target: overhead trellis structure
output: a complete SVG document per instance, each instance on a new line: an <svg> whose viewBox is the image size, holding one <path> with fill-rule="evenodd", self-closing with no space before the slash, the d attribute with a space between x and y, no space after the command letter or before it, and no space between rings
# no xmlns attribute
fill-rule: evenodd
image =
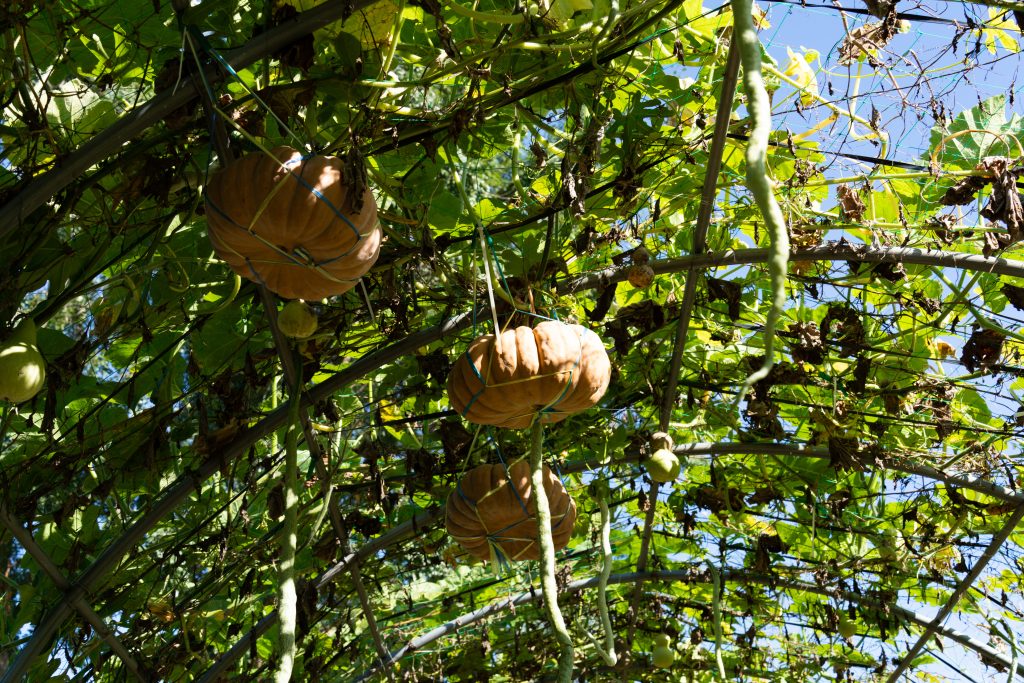
<svg viewBox="0 0 1024 683"><path fill-rule="evenodd" d="M545 680L821 681L1024 679L1024 530L1024 416L1024 205L1017 189L1024 147L1016 81L1024 8L1011 3L718 3L623 0L267 2L53 0L0 7L0 395L18 395L10 346L37 346L47 370L42 391L0 413L0 553L5 561L0 621L0 680ZM310 304L315 332L286 336L283 301L218 260L208 238L203 189L220 166L285 145L337 158L342 180L373 192L383 236L378 260L348 293ZM594 407L532 432L472 425L447 401L447 373L475 337L550 319L585 326L603 340L613 366L610 386ZM483 463L507 465L538 454L575 502L575 527L542 600L539 562L478 562L444 531L445 501L464 473ZM648 457L668 445L682 465L678 478L651 475ZM12 330L30 317L39 329L34 345ZM783 233L764 218L771 197L780 205ZM564 617L565 634L553 632L548 591ZM245 198L249 187L231 187L220 198Z"/></svg>

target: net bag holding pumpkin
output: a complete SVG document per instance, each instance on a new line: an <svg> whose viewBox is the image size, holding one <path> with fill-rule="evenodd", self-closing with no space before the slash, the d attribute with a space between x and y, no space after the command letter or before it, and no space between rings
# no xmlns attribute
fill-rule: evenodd
<svg viewBox="0 0 1024 683"><path fill-rule="evenodd" d="M230 164L213 176L206 190L206 214L210 239L216 253L239 275L264 285L283 298L313 300L341 294L352 288L377 260L381 238L375 201L371 190L366 187L358 198L345 178L342 159L330 156L310 156L283 145L271 151L252 153Z"/></svg>
<svg viewBox="0 0 1024 683"><path fill-rule="evenodd" d="M566 546L575 518L575 507L562 485L542 461L543 426L595 405L605 393L610 381L610 362L600 337L584 327L546 320L533 328L524 326L477 338L456 362L448 378L447 391L451 406L470 422L509 428L531 428L530 464L518 463L507 470L511 486L500 482L505 466L493 465L471 471L449 497L446 509L446 527L455 540L474 556L519 559L538 558L541 563L541 587L549 623L560 645L559 680L565 683L571 681L575 649L558 605L555 575L555 551ZM494 496L502 503L492 512L488 499ZM524 478L528 472L530 489L526 489ZM485 495L475 498L478 488ZM522 529L509 535L508 529Z"/></svg>
<svg viewBox="0 0 1024 683"><path fill-rule="evenodd" d="M446 506L446 527L450 535L470 554L482 560L540 560L540 550L537 542L536 499L533 493L529 463L523 459L506 468L503 464L481 465L471 470L462 477L457 487L449 495ZM552 538L556 550L565 548L571 536L576 516L576 506L559 479L544 465L544 487L551 509Z"/></svg>
<svg viewBox="0 0 1024 683"><path fill-rule="evenodd" d="M601 339L593 332L581 326L554 321L543 321L533 328L523 326L501 332L499 350L494 334L479 336L454 365L447 382L447 392L451 406L470 422L509 428L525 428L533 424L535 414L542 423L554 423L596 404L604 394L610 381L610 362Z"/></svg>

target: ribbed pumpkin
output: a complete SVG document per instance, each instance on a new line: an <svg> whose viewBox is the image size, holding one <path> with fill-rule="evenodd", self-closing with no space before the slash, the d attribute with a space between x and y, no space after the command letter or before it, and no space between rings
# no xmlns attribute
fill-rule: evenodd
<svg viewBox="0 0 1024 683"><path fill-rule="evenodd" d="M519 461L507 468L502 464L478 466L464 475L456 488L448 497L446 508L446 527L449 534L470 554L485 561L491 558L491 551L510 560L539 560L539 548L537 543L536 502L532 492L530 467L527 461ZM544 465L544 488L551 508L553 541L556 550L566 547L572 533L576 515L576 505L557 477Z"/></svg>
<svg viewBox="0 0 1024 683"><path fill-rule="evenodd" d="M448 378L447 389L451 406L470 422L509 428L529 427L536 413L544 423L558 422L571 414L595 405L605 393L610 380L610 363L603 344L597 335L584 327L555 321L545 321L532 328L523 326L502 332L500 354L496 348L494 335L488 334L477 338L455 364Z"/></svg>
<svg viewBox="0 0 1024 683"><path fill-rule="evenodd" d="M344 183L343 160L329 156L307 156L289 147L277 147L268 155L262 152L247 155L227 166L213 177L206 190L206 212L210 238L216 253L239 275L260 283L284 298L318 299L343 293L354 286L377 260L381 236L374 196L368 187L363 193L361 209L355 213L349 186Z"/></svg>

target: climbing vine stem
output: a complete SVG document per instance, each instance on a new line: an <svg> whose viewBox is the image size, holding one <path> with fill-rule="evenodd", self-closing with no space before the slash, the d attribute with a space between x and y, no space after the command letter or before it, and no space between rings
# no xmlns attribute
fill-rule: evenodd
<svg viewBox="0 0 1024 683"><path fill-rule="evenodd" d="M300 418L301 393L298 382L289 407L289 418L285 441L285 459L283 475L284 521L278 569L280 585L280 633L279 638L280 660L274 683L287 683L291 680L295 654L297 610L297 596L295 582L295 565L298 519L298 495L297 486L298 478L297 451L298 435L302 428Z"/></svg>
<svg viewBox="0 0 1024 683"><path fill-rule="evenodd" d="M548 620L561 647L558 663L558 679L560 683L570 683L572 677L574 653L573 644L557 602L557 585L555 575L555 556L551 528L551 516L549 503L544 485L544 476L542 460L543 432L543 423L540 415L537 415L531 428L531 442L530 461L533 496L536 503L536 519L538 531L538 543L540 551L542 592Z"/></svg>
<svg viewBox="0 0 1024 683"><path fill-rule="evenodd" d="M752 124L746 152L746 182L764 219L770 238L770 255L768 262L771 287L771 303L764 329L764 360L761 366L746 379L737 395L737 402L741 401L753 385L767 376L774 363L775 332L786 302L786 277L789 255L789 239L784 217L773 191L772 182L768 176L766 160L771 124L771 106L761 73L762 51L752 17L752 0L731 0L734 18L734 39L738 41L748 110Z"/></svg>

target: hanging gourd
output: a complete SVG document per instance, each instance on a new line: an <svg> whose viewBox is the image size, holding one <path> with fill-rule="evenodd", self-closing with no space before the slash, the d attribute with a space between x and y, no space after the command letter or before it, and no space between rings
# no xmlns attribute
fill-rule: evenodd
<svg viewBox="0 0 1024 683"><path fill-rule="evenodd" d="M456 363L448 378L447 389L451 406L470 422L509 428L527 428L533 423L535 414L544 423L559 422L569 415L595 405L605 393L610 380L610 363L603 344L597 335L584 327L555 321L545 321L532 328L524 326L502 332L498 346L493 333L478 337Z"/></svg>
<svg viewBox="0 0 1024 683"><path fill-rule="evenodd" d="M37 331L34 321L26 317L0 346L0 401L7 401L11 403L21 403L29 400L38 394L45 384L46 364L36 345Z"/></svg>
<svg viewBox="0 0 1024 683"><path fill-rule="evenodd" d="M542 463L543 427L596 404L604 394L610 382L610 362L601 339L587 328L556 321L543 321L534 328L524 327L478 337L454 365L447 382L447 392L451 406L470 422L509 428L531 428L531 445L528 472L535 495L533 505L525 508L536 534L536 546L502 550L514 559L525 559L534 547L541 562L541 586L547 618L560 645L558 681L567 683L571 680L574 662L574 646L558 605L555 575L555 550L563 547L571 534L575 511L566 525L567 514L549 490L550 469ZM467 516L461 502L453 499L454 494L449 497L448 506L455 506L454 524L449 512L449 532L466 548L457 524ZM489 525L478 528L474 537L480 543L480 532L486 546L476 545L477 553L494 549L492 538L498 528ZM481 504L479 500L471 511L479 516ZM501 508L512 514L512 506Z"/></svg>
<svg viewBox="0 0 1024 683"><path fill-rule="evenodd" d="M541 558L537 541L536 498L533 493L529 463L522 459L507 468L502 464L481 465L467 472L449 495L446 506L446 529L454 540L471 555L483 560L535 560ZM576 516L576 505L559 480L545 464L543 468L544 487L551 510L552 539L556 550L566 546L571 536Z"/></svg>
<svg viewBox="0 0 1024 683"><path fill-rule="evenodd" d="M212 178L206 190L206 212L210 238L216 253L238 274L263 285L283 298L314 300L343 293L353 287L377 260L381 236L375 201L370 189L365 187L357 197L350 179L346 178L343 161L337 157L305 155L289 147L277 147L269 153L259 152L247 155L227 166Z"/></svg>

